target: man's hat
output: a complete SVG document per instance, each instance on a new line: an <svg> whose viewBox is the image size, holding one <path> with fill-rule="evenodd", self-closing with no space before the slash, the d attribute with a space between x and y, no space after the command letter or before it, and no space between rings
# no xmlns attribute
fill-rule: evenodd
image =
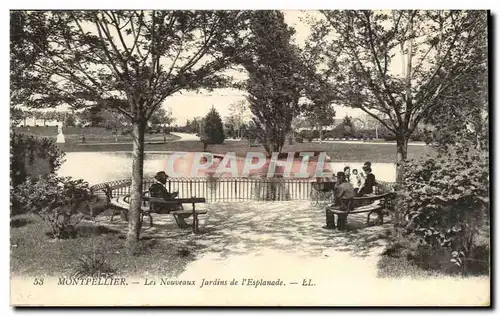
<svg viewBox="0 0 500 316"><path fill-rule="evenodd" d="M166 178L168 178L168 175L164 172L166 171L160 171L158 172L157 172L154 178L157 180L159 180L162 176Z"/></svg>

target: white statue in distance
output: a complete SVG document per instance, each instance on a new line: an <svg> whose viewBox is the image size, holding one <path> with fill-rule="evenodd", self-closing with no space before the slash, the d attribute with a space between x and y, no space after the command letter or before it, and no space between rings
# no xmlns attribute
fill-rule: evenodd
<svg viewBox="0 0 500 316"><path fill-rule="evenodd" d="M56 143L65 143L65 138L63 134L62 127L63 126L62 122L59 122L58 125L58 133Z"/></svg>

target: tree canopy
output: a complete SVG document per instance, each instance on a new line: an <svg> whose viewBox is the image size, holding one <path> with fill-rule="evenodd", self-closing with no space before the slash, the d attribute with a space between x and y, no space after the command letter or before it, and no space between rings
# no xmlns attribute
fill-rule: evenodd
<svg viewBox="0 0 500 316"><path fill-rule="evenodd" d="M321 11L323 17L313 22L312 33L306 47L316 62L316 70L329 84L329 89L335 91L337 102L360 109L377 120L396 136L398 156L400 163L406 160L408 139L420 122L448 103L443 101L457 93L456 86L469 80L470 72L485 61L484 48L487 44L487 13L483 11L402 10L384 11L366 10L360 11L342 10L340 11Z"/></svg>
<svg viewBox="0 0 500 316"><path fill-rule="evenodd" d="M253 122L258 130L257 136L268 153L280 152L285 142L287 134L291 131L291 123L293 118L298 115L300 108L299 100L303 94L304 87L303 82L304 65L301 61L299 48L292 44L292 37L294 30L285 23L283 13L278 11L254 11L250 19L250 36L242 50L246 53L241 55L239 60L248 73L248 79L243 86L248 93L247 97L253 117Z"/></svg>

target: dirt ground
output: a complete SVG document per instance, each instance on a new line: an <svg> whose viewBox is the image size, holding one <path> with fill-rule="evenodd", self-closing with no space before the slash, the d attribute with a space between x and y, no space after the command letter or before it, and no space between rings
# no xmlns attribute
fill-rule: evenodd
<svg viewBox="0 0 500 316"><path fill-rule="evenodd" d="M220 203L207 205L208 214L200 216L201 233L196 235L190 231L177 228L171 215L153 215L155 225L151 228L146 221L142 234L143 238L172 238L184 240L186 247L196 254L196 259L188 265L183 273L178 276L176 280L195 280L204 295L189 297L190 304L204 304L209 296L211 304L288 305L475 305L483 305L489 303L489 278L459 278L445 277L421 279L386 279L377 277L377 262L385 245L384 232L391 224L366 227L366 214L359 214L348 217L349 230L344 232L323 229L325 222L324 210L310 206L309 201L284 202ZM126 224L116 216L112 224L106 216L99 216L96 221L113 229L126 230ZM254 286L251 280L284 281L282 286ZM240 285L220 286L223 282L237 281ZM254 295L247 295L250 288L255 288Z"/></svg>

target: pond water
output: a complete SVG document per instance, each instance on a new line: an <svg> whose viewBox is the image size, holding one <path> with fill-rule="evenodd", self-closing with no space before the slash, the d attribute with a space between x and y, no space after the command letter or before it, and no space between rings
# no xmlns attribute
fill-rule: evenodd
<svg viewBox="0 0 500 316"><path fill-rule="evenodd" d="M66 154L65 161L58 172L59 176L69 176L86 180L91 185L108 181L124 179L131 177L132 161L132 154L128 152L70 152ZM145 177L150 177L160 170L165 170L165 162L167 158L171 153L167 152L149 152L145 154L144 171ZM372 160L372 170L378 180L390 182L395 181L395 177L396 171L395 164L389 163L378 163ZM353 169L360 170L365 161L352 161L348 162L331 162L330 165L333 172L342 171L345 166L349 166Z"/></svg>

